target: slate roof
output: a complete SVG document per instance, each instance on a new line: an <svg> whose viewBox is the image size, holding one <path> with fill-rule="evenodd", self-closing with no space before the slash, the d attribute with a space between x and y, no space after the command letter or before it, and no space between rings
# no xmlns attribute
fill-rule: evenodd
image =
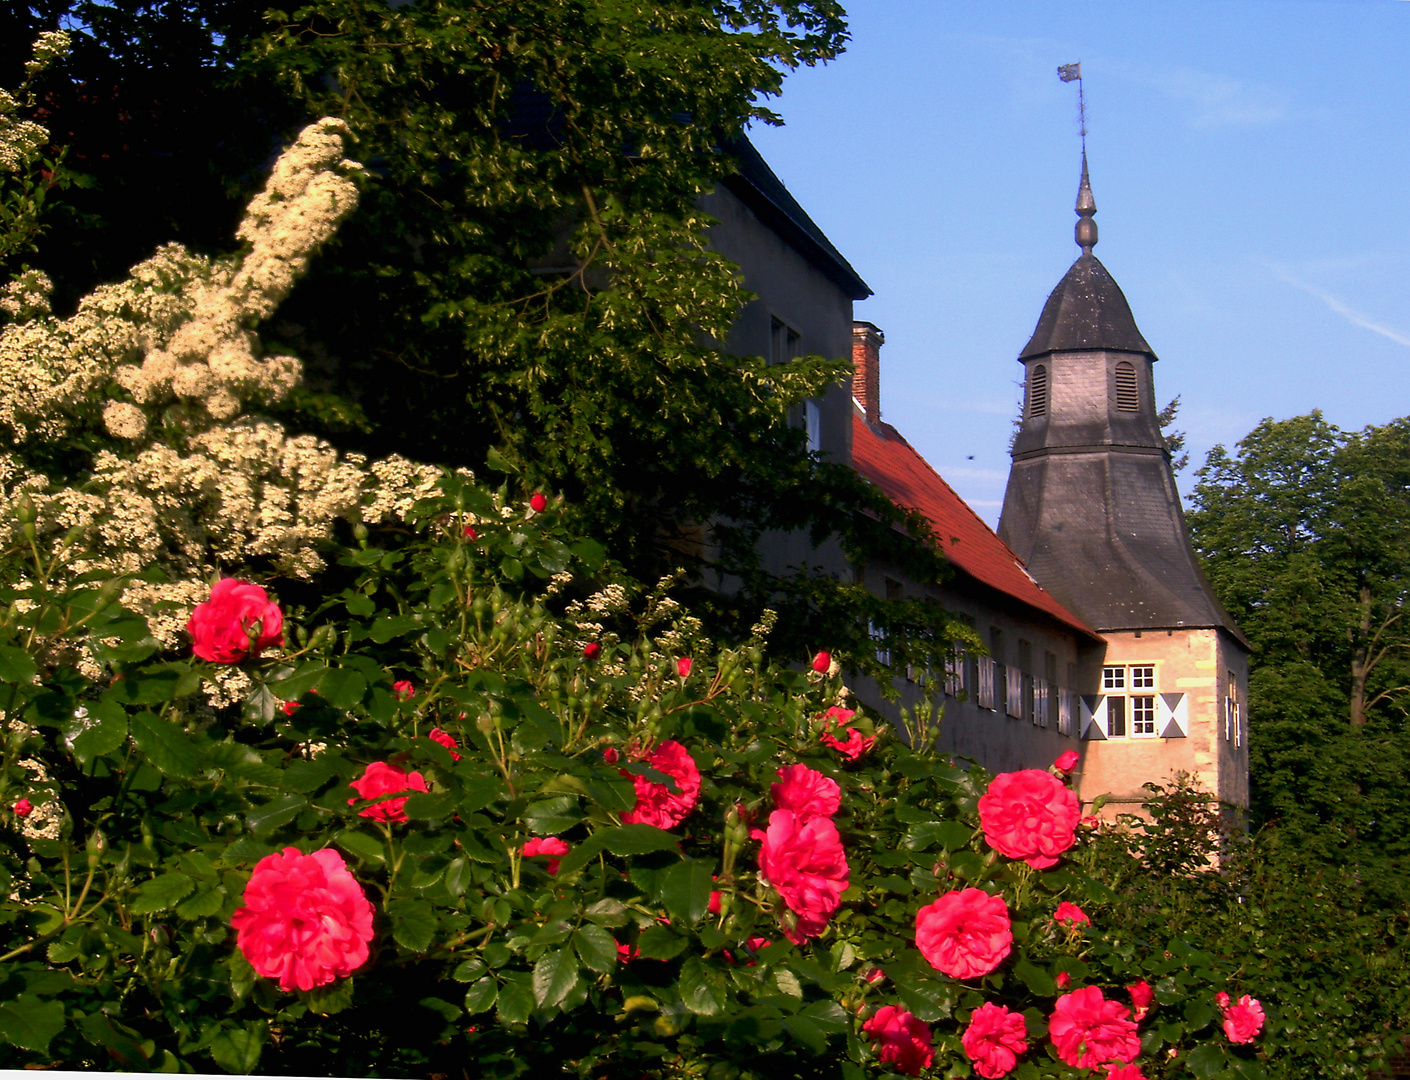
<svg viewBox="0 0 1410 1080"><path fill-rule="evenodd" d="M770 228L797 250L853 300L862 300L872 295L871 289L800 206L746 137L741 136L723 148L736 159L740 171L724 178L722 184L738 197Z"/></svg>
<svg viewBox="0 0 1410 1080"><path fill-rule="evenodd" d="M853 412L853 464L857 471L902 507L914 509L928 518L947 560L962 573L1094 640L1101 640L1094 631L1033 580L1013 553L893 427L883 423L874 426Z"/></svg>
<svg viewBox="0 0 1410 1080"><path fill-rule="evenodd" d="M1077 259L1047 300L1030 341L1018 357L1022 360L1058 351L1110 350L1143 353L1156 357L1137 327L1128 302L1112 276L1093 254L1086 252Z"/></svg>

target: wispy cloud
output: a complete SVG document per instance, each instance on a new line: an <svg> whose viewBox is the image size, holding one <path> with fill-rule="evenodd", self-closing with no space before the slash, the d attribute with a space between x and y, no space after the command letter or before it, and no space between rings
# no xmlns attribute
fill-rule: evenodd
<svg viewBox="0 0 1410 1080"><path fill-rule="evenodd" d="M1267 268L1281 281L1319 300L1331 310L1353 325L1380 335L1399 344L1410 347L1410 335L1377 321L1372 317L1356 310L1337 297L1293 275L1279 264L1267 263Z"/></svg>
<svg viewBox="0 0 1410 1080"><path fill-rule="evenodd" d="M1114 63L1110 66L1128 79L1153 88L1185 111L1187 124L1200 128L1265 126L1285 122L1294 118L1291 95L1283 88L1240 80L1221 74L1184 66L1156 68L1147 68L1125 63Z"/></svg>

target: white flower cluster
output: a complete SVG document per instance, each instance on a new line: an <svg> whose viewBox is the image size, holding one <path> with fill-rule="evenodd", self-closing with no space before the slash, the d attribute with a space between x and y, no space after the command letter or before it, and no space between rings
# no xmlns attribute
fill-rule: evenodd
<svg viewBox="0 0 1410 1080"><path fill-rule="evenodd" d="M19 172L29 166L49 139L49 132L42 126L31 121L17 118L13 115L23 104L32 104L32 98L19 98L7 91L0 88L0 171ZM55 60L68 52L71 42L69 33L60 31L42 33L33 46L33 58L25 66L26 82L38 74Z"/></svg>
<svg viewBox="0 0 1410 1080"><path fill-rule="evenodd" d="M274 420L245 412L245 402L272 404L287 395L302 377L299 363L288 357L261 358L253 326L273 313L317 250L356 206L355 165L343 159L344 124L325 119L309 126L279 159L264 190L252 200L237 235L250 246L242 259L218 264L173 243L133 269L125 281L97 288L67 320L48 315L49 282L41 275L23 275L0 290L0 307L14 320L0 329L0 532L18 532L12 507L21 496L33 499L47 550L64 553L67 571L135 575L160 566L168 583L132 582L125 601L150 616L156 637L168 646L180 643L191 607L205 597L211 578L256 564L262 571L308 579L325 567L319 550L332 536L336 519L373 524L403 519L413 502L431 492L439 471L395 457L370 463L310 435L292 435ZM36 447L66 442L75 446L109 445L93 452L91 471L61 486L31 464ZM222 702L240 688L221 686Z"/></svg>

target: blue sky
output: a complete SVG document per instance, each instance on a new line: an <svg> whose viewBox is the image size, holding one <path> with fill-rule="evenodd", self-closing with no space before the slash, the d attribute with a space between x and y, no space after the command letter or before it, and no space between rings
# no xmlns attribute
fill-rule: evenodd
<svg viewBox="0 0 1410 1080"><path fill-rule="evenodd" d="M1008 469L1007 442L1018 399L1019 353L1032 331L1044 301L1078 253L1071 234L1080 164L1075 85L1058 81L1057 64L1082 61L1088 112L1088 150L1100 235L1096 252L1121 286L1155 354L1159 402L1178 396L1193 458L1179 485L1187 493L1210 446L1235 444L1265 416L1284 418L1320 407L1332 423L1350 430L1410 414L1410 2L1395 0L1160 2L1153 0L969 3L946 0L855 0L849 6L852 46L836 63L790 76L775 106L787 123L782 129L755 128L750 135L783 181L877 293L855 312L883 329L882 412L992 525L997 519Z"/></svg>

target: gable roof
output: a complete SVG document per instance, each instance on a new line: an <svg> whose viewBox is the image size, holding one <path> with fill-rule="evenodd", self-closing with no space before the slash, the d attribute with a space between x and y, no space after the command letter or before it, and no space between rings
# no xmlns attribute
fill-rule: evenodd
<svg viewBox="0 0 1410 1080"><path fill-rule="evenodd" d="M966 575L1092 639L1101 640L1098 634L1036 583L1014 554L907 441L889 424L868 425L865 418L853 412L853 468L902 507L914 509L929 519L946 560Z"/></svg>
<svg viewBox="0 0 1410 1080"><path fill-rule="evenodd" d="M796 201L749 140L743 134L723 147L735 160L739 171L723 177L722 184L748 206L759 219L791 245L853 300L862 300L873 294L871 289Z"/></svg>

